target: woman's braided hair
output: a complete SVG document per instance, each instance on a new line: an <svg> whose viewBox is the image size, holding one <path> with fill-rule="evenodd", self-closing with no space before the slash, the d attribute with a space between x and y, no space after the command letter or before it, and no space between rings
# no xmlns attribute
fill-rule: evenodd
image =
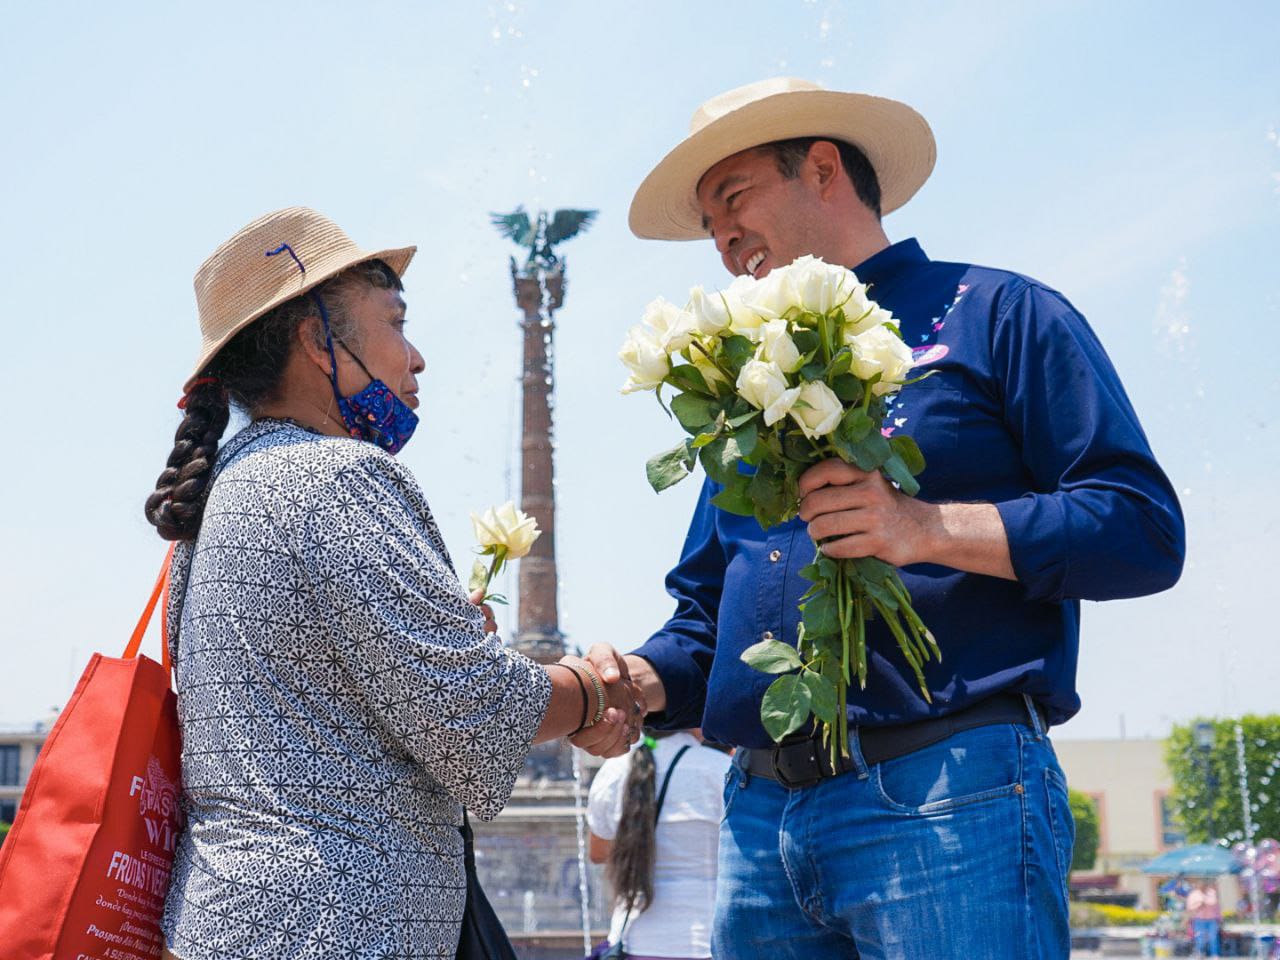
<svg viewBox="0 0 1280 960"><path fill-rule="evenodd" d="M382 260L371 260L355 265L300 296L283 303L242 329L217 353L185 398L184 416L176 431L174 446L152 492L145 501L145 517L165 540L194 540L199 531L219 443L229 421L231 404L249 416L263 402L276 400L301 321L318 313L313 294L324 299L334 337L358 346L357 331L346 307L352 294L364 288L403 289L397 274Z"/></svg>
<svg viewBox="0 0 1280 960"><path fill-rule="evenodd" d="M643 739L630 756L630 768L624 784L621 814L606 866L606 874L618 900L628 911L640 912L648 907L653 897L656 853L656 767L653 750ZM645 730L646 738L661 739L671 733Z"/></svg>

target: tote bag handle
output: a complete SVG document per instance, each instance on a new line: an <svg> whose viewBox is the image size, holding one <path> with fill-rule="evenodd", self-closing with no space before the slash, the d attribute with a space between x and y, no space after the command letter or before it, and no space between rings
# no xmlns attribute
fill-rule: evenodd
<svg viewBox="0 0 1280 960"><path fill-rule="evenodd" d="M161 615L161 634L162 664L166 674L170 674L171 666L169 652L167 614L169 595L169 571L176 542L171 542L168 548L160 571L147 603L122 655L122 659L133 659L139 652L142 640L150 623L156 607L163 595L166 612Z"/></svg>

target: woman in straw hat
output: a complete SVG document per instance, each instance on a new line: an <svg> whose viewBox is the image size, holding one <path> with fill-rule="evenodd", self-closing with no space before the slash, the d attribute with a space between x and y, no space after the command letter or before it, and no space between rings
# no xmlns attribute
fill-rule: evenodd
<svg viewBox="0 0 1280 960"><path fill-rule="evenodd" d="M259 217L216 250L195 276L203 348L182 400L183 417L167 464L146 504L146 515L165 539L178 541L171 568L170 635L179 698L186 825L179 839L163 924L172 955L182 959L454 956L464 905L462 806L489 820L503 808L531 742L576 734L575 742L601 755L621 755L638 736L638 704L606 647L544 667L503 646L461 586L421 489L394 455L413 433L422 357L405 336L401 277L416 248L362 251L329 219L296 207ZM231 404L251 421L220 448Z"/></svg>

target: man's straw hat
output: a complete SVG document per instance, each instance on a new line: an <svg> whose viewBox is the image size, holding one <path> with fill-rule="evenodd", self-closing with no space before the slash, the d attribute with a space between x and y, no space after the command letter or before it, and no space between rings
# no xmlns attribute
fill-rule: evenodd
<svg viewBox="0 0 1280 960"><path fill-rule="evenodd" d="M306 207L291 207L260 216L218 247L197 271L194 281L202 340L201 354L186 387L200 376L214 356L243 328L279 305L307 291L355 264L381 258L400 277L417 251L415 246L369 251L359 248L333 221Z"/></svg>
<svg viewBox="0 0 1280 960"><path fill-rule="evenodd" d="M629 225L638 237L654 239L685 240L706 238L695 190L703 174L718 162L741 151L773 141L804 137L827 137L846 141L861 148L875 169L881 188L883 214L904 205L926 181L935 164L936 148L932 132L922 116L903 102L862 94L830 91L806 80L776 78L742 86L705 101L692 116L689 136L662 159L638 188L630 208Z"/></svg>

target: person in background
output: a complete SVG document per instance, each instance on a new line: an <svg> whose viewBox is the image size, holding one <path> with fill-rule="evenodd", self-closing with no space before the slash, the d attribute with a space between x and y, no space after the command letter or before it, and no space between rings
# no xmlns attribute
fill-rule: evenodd
<svg viewBox="0 0 1280 960"><path fill-rule="evenodd" d="M1199 880L1187 896L1186 909L1192 926L1196 955L1202 957L1220 957L1220 935L1222 915L1218 893L1213 880Z"/></svg>
<svg viewBox="0 0 1280 960"><path fill-rule="evenodd" d="M731 757L702 743L701 730L647 734L628 755L607 760L596 775L589 794L590 857L593 863L604 863L616 900L608 941L622 944L629 958L709 958L715 895L719 825L724 813L723 790ZM667 789L658 812L659 793L666 778Z"/></svg>

